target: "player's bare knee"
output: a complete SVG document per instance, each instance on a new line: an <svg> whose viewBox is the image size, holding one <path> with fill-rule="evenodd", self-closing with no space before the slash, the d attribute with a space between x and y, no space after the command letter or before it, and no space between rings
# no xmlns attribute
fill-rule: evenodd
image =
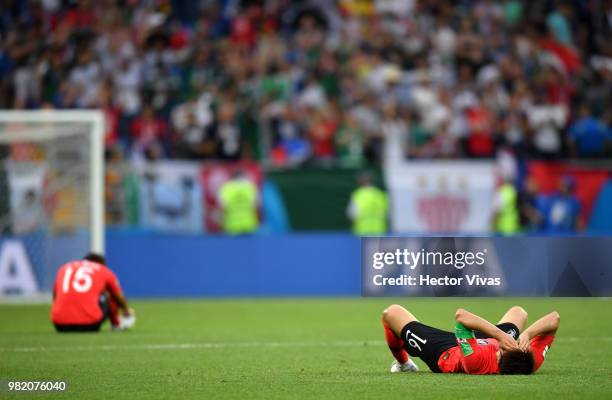
<svg viewBox="0 0 612 400"><path fill-rule="evenodd" d="M512 307L510 309L512 312L517 314L526 319L527 319L528 315L527 311L522 307L517 305Z"/></svg>
<svg viewBox="0 0 612 400"><path fill-rule="evenodd" d="M398 312L404 308L397 304L392 304L383 311L383 319L385 322L389 322L391 318L392 318L399 313Z"/></svg>
<svg viewBox="0 0 612 400"><path fill-rule="evenodd" d="M383 320L387 321L389 317L392 312L392 307L393 309L394 305L391 305L384 309L382 314Z"/></svg>
<svg viewBox="0 0 612 400"><path fill-rule="evenodd" d="M560 315L557 311L553 311L551 314L552 317L555 324L558 326L560 322Z"/></svg>
<svg viewBox="0 0 612 400"><path fill-rule="evenodd" d="M391 306L388 307L384 309L382 314L382 318L384 322L388 322L390 311Z"/></svg>

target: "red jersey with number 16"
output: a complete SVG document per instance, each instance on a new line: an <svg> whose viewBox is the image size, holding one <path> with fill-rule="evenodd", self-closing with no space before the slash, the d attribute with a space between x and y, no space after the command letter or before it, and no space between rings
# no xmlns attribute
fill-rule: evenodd
<svg viewBox="0 0 612 400"><path fill-rule="evenodd" d="M441 371L445 373L488 374L499 374L499 366L497 360L497 353L499 349L499 344L497 340L492 338L482 339L457 339L458 345L449 349L441 355L438 361L438 365ZM534 372L540 368L554 339L554 336L536 336L530 340L530 347L534 357ZM468 355L464 355L459 344L466 343L471 347L471 351Z"/></svg>
<svg viewBox="0 0 612 400"><path fill-rule="evenodd" d="M101 264L86 260L80 260L67 263L58 270L53 289L54 299L51 311L51 319L54 324L61 325L86 325L98 323L103 319L103 313L99 304L101 294L108 290L112 295L118 295L122 293L117 277L109 268Z"/></svg>

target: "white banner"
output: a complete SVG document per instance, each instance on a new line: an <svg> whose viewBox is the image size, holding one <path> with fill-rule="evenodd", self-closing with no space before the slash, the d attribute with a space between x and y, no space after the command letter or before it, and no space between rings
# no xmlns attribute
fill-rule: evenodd
<svg viewBox="0 0 612 400"><path fill-rule="evenodd" d="M473 161L465 162L443 161L412 161L414 162L388 163L385 169L385 176L391 204L391 228L394 233L453 233L458 232L478 234L488 232L490 228L492 208L492 200L495 188L495 164L491 161Z"/></svg>
<svg viewBox="0 0 612 400"><path fill-rule="evenodd" d="M11 211L11 232L14 234L25 234L46 228L46 219L44 192L45 179L47 172L46 163L26 162L18 163L8 162L5 165L7 169L9 186Z"/></svg>
<svg viewBox="0 0 612 400"><path fill-rule="evenodd" d="M175 233L198 233L203 231L204 221L203 196L202 189L200 182L201 167L199 163L175 161L159 161L153 164L146 164L136 165L134 170L138 171L140 199L140 225L151 230Z"/></svg>

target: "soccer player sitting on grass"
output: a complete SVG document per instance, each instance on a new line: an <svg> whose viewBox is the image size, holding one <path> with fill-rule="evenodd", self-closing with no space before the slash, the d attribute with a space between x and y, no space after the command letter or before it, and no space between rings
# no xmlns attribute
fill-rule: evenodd
<svg viewBox="0 0 612 400"><path fill-rule="evenodd" d="M84 259L66 263L58 270L53 289L53 303L51 311L51 319L58 332L90 332L99 331L102 324L107 317L111 321L111 330L131 328L135 322L134 311L129 307L120 287L117 277L105 264L105 259L101 255L90 253Z"/></svg>
<svg viewBox="0 0 612 400"><path fill-rule="evenodd" d="M521 333L527 321L527 312L521 307L512 307L504 314L497 326L474 314L459 308L455 315L456 325L455 334L420 323L415 316L400 305L392 305L384 311L382 320L387 343L395 359L391 366L391 372L403 372L418 371L418 366L408 357L420 357L432 372L478 374L531 374L538 370L542 364L559 326L559 313L552 312L542 317Z"/></svg>

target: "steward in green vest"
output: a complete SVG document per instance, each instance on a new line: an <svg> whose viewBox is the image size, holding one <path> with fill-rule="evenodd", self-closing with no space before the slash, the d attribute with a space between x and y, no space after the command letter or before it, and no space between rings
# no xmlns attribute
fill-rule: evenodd
<svg viewBox="0 0 612 400"><path fill-rule="evenodd" d="M496 196L495 205L496 215L495 213L494 228L495 232L505 235L512 235L518 233L520 230L520 220L518 202L518 196L516 188L510 183L506 182L499 187Z"/></svg>
<svg viewBox="0 0 612 400"><path fill-rule="evenodd" d="M222 185L219 193L219 197L223 212L223 231L228 234L235 235L254 233L258 228L259 224L257 212L258 196L257 186L252 182L241 172L237 172L232 178Z"/></svg>
<svg viewBox="0 0 612 400"><path fill-rule="evenodd" d="M353 221L353 233L357 235L384 235L387 231L388 199L386 193L373 185L374 178L369 174L362 174L359 179L360 183L359 187L352 193L348 211L349 218Z"/></svg>

